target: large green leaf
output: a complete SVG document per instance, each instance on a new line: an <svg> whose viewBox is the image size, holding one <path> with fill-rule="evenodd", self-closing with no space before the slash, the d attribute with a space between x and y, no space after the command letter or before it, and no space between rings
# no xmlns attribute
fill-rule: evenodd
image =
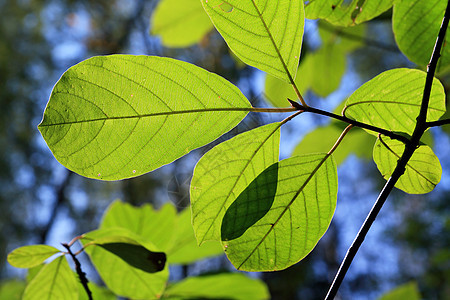
<svg viewBox="0 0 450 300"><path fill-rule="evenodd" d="M266 285L261 281L257 279L252 279L240 273L225 273L223 274L209 275L187 278L168 287L163 296L162 299L229 299L256 300L269 299L270 295Z"/></svg>
<svg viewBox="0 0 450 300"><path fill-rule="evenodd" d="M141 207L135 207L127 203L116 201L111 204L104 214L102 222L100 226L101 229L114 228L122 228L127 229L142 238L152 242L160 250L165 251L173 246L176 222L176 208L171 204L167 204L157 211L149 204L142 205Z"/></svg>
<svg viewBox="0 0 450 300"><path fill-rule="evenodd" d="M400 300L404 299L411 300L418 300L422 299L416 283L415 282L411 282L402 285L388 292L381 296L378 300Z"/></svg>
<svg viewBox="0 0 450 300"><path fill-rule="evenodd" d="M308 254L315 246L327 229L335 210L337 194L337 173L336 166L331 156L324 154L311 154L286 159L272 165L259 175L239 196L228 209L223 219L221 233L225 252L230 260L237 269L249 271L271 271L284 269L296 263Z"/></svg>
<svg viewBox="0 0 450 300"><path fill-rule="evenodd" d="M90 58L68 69L55 86L45 111L43 120L39 126L41 133L58 161L71 170L87 177L108 180L116 180L135 176L148 172L171 162L195 149L212 141L235 126L244 118L251 107L248 101L236 87L221 77L193 65L173 59L147 56L114 55Z"/></svg>
<svg viewBox="0 0 450 300"><path fill-rule="evenodd" d="M265 97L273 106L278 107L286 107L291 106L287 100L287 98L296 100L297 96L291 84L289 84L282 80L267 73L265 81ZM303 94L310 88L314 67L313 62L312 55L305 55L300 62L295 80L296 85L300 93Z"/></svg>
<svg viewBox="0 0 450 300"><path fill-rule="evenodd" d="M36 266L42 263L47 259L57 253L62 252L54 247L46 245L31 245L29 246L25 246L18 248L14 250L8 255L7 259L10 264L15 267L20 268L31 268Z"/></svg>
<svg viewBox="0 0 450 300"><path fill-rule="evenodd" d="M40 300L44 299L49 300L58 300L62 299L69 300L78 300L78 286L75 274L70 268L65 256L60 256L47 265L45 265L26 287L23 297L24 300Z"/></svg>
<svg viewBox="0 0 450 300"><path fill-rule="evenodd" d="M414 153L407 165L405 173L402 175L395 186L407 193L414 194L420 194L427 193L433 190L435 186L439 183L442 173L442 169L439 160L433 152L431 148L425 145L421 145ZM373 153L373 158L381 174L386 180L391 176L406 146L401 141L393 140L383 136L376 141Z"/></svg>
<svg viewBox="0 0 450 300"><path fill-rule="evenodd" d="M193 228L191 222L191 213L190 209L184 209L178 216L177 224L173 246L167 250L168 260L169 264L188 264L207 257L223 255L223 250L219 241L208 241L199 246L195 237Z"/></svg>
<svg viewBox="0 0 450 300"><path fill-rule="evenodd" d="M88 284L90 290L92 294L92 299L97 300L117 300L117 298L111 291L104 287L103 286L101 287L90 281ZM83 286L79 282L78 286L79 290L79 296L78 300L89 300L88 296Z"/></svg>
<svg viewBox="0 0 450 300"><path fill-rule="evenodd" d="M207 153L200 159L195 168L190 190L191 196L192 222L197 239L200 244L207 240L220 240L220 226L226 210L254 178L266 168L278 160L279 146L279 130L282 123L272 123L246 132L216 146Z"/></svg>
<svg viewBox="0 0 450 300"><path fill-rule="evenodd" d="M394 0L354 0L350 1L334 0L309 0L311 1L303 0L306 2L305 7L306 17L309 19L318 19L316 18L324 19L335 25L344 26L350 26L371 20L393 6Z"/></svg>
<svg viewBox="0 0 450 300"><path fill-rule="evenodd" d="M241 60L270 74L283 79L291 83L295 77L299 60L304 26L304 10L302 1L241 0L201 0L206 11L217 29L232 50Z"/></svg>
<svg viewBox="0 0 450 300"><path fill-rule="evenodd" d="M323 127L319 127L307 134L295 148L291 156L295 156L304 154L322 152L326 152L331 149L343 131L342 127L333 122L327 126ZM333 152L333 156L338 166L351 154L354 154L361 158L365 158L370 159L372 155L373 144L375 143L375 137L358 128L352 128L347 134L337 149Z"/></svg>
<svg viewBox="0 0 450 300"><path fill-rule="evenodd" d="M437 0L398 0L394 5L392 22L395 39L401 51L413 62L420 65L427 65L430 60L431 56L442 21L447 3L447 1ZM445 67L450 65L450 36L447 33L439 62L439 67Z"/></svg>
<svg viewBox="0 0 450 300"><path fill-rule="evenodd" d="M416 124L416 119L419 114L421 105L426 76L426 72L410 69L393 69L382 73L363 85L350 96L343 111L344 115L350 118L392 131L402 132L412 135ZM433 82L429 103L427 121L434 121L439 119L445 113L445 93L442 85L436 77ZM377 134L370 131L370 133Z"/></svg>
<svg viewBox="0 0 450 300"><path fill-rule="evenodd" d="M160 35L162 39L162 43L166 46L171 47L187 47L199 42L213 27L213 25L204 10L199 0L163 0L158 3L153 14L151 22L151 33L155 35Z"/></svg>
<svg viewBox="0 0 450 300"><path fill-rule="evenodd" d="M148 273L155 273L163 270L166 262L166 256L164 252L150 251L139 243L132 239L126 236L107 236L93 240L84 246L96 245L115 255L133 267Z"/></svg>
<svg viewBox="0 0 450 300"><path fill-rule="evenodd" d="M84 250L89 256L99 274L107 286L111 290L116 294L125 297L140 299L151 299L158 298L162 293L165 287L166 282L168 279L168 268L156 273L149 273L144 271L129 264L114 254L98 246L89 246ZM85 234L82 241L85 245L90 242L100 239L112 236L123 236L128 237L136 241L151 251L159 251L156 247L149 242L143 241L140 237L125 229L119 228L109 228L93 231Z"/></svg>

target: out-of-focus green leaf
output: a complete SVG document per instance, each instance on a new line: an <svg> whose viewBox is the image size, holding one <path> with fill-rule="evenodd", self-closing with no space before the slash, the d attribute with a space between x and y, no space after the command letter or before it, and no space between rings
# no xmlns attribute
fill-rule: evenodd
<svg viewBox="0 0 450 300"><path fill-rule="evenodd" d="M163 270L166 262L166 256L164 252L155 252L147 249L134 240L124 236L107 236L91 241L89 244L97 245L120 258L131 266L140 270L150 273L155 273Z"/></svg>
<svg viewBox="0 0 450 300"><path fill-rule="evenodd" d="M343 48L338 45L327 43L322 46L318 51L312 54L313 58L311 63L312 67L311 89L318 95L324 98L334 91L339 87L343 74L344 76L346 65L346 54Z"/></svg>
<svg viewBox="0 0 450 300"><path fill-rule="evenodd" d="M413 62L420 65L427 65L430 60L431 56L442 21L447 2L440 0L397 0L394 6L392 22L395 39L401 51ZM450 66L450 35L446 35L445 40L439 61L439 67L444 68Z"/></svg>
<svg viewBox="0 0 450 300"><path fill-rule="evenodd" d="M214 26L208 16L205 12L199 0L163 0L158 3L153 14L151 22L151 33L155 35L160 35L162 39L162 43L166 46L171 47L187 47L199 42Z"/></svg>
<svg viewBox="0 0 450 300"><path fill-rule="evenodd" d="M44 265L45 264L41 264L34 267L28 269L26 277L26 281L27 283L31 282L32 279L37 275Z"/></svg>
<svg viewBox="0 0 450 300"><path fill-rule="evenodd" d="M219 241L208 241L199 246L195 237L193 228L191 222L191 213L190 209L184 209L178 216L177 224L175 234L175 239L172 247L167 250L168 263L173 264L188 264L200 259L213 256L222 255L223 250Z"/></svg>
<svg viewBox="0 0 450 300"><path fill-rule="evenodd" d="M30 246L25 246L18 248L14 250L8 255L7 259L10 264L15 267L20 268L31 268L36 266L42 263L47 259L57 253L62 252L54 247L46 245L28 245Z"/></svg>
<svg viewBox="0 0 450 300"><path fill-rule="evenodd" d="M265 98L275 107L286 107L290 106L289 101L288 103L287 98L294 100L298 98L292 86L284 81L277 78L267 73L265 83ZM310 86L314 68L313 64L313 60L311 55L306 55L300 62L300 63L295 80L296 85L300 93L304 94Z"/></svg>
<svg viewBox="0 0 450 300"><path fill-rule="evenodd" d="M78 286L75 274L70 268L65 256L60 256L48 264L46 264L26 287L23 297L24 300L40 300L44 299L51 300L78 300Z"/></svg>
<svg viewBox="0 0 450 300"><path fill-rule="evenodd" d="M223 219L221 231L222 239L225 252L230 260L237 269L249 271L271 271L284 269L298 262L310 252L328 228L335 209L337 194L337 173L336 166L331 156L324 154L311 154L286 159L272 165L262 172L239 196L227 210Z"/></svg>
<svg viewBox="0 0 450 300"><path fill-rule="evenodd" d="M361 2L360 0L352 0L350 4L349 1L335 0L314 0L310 1L304 0L304 2L308 2L305 6L306 18L311 19L318 19L316 18L324 19L335 25L342 26L349 26L362 23L363 22L371 20L393 6L394 0L366 0Z"/></svg>
<svg viewBox="0 0 450 300"><path fill-rule="evenodd" d="M304 10L302 1L277 1L263 0L259 1L249 0L201 0L206 11L217 29L229 46L241 60L250 65L289 82L295 78L299 60L304 27Z"/></svg>
<svg viewBox="0 0 450 300"><path fill-rule="evenodd" d="M405 173L402 175L395 186L407 193L414 194L421 194L431 192L441 179L442 169L439 160L433 152L432 149L425 145L421 145L414 153L407 165ZM375 145L373 153L373 158L381 174L386 180L391 176L403 152L405 147L403 143L396 140L392 140L387 137L383 137L378 139Z"/></svg>
<svg viewBox="0 0 450 300"><path fill-rule="evenodd" d="M426 73L418 70L408 69L392 69L379 75L363 85L352 94L348 99L343 112L345 116L366 123L389 130L399 132L403 132L411 135L414 130L417 116L419 115L425 81L426 77ZM439 80L435 78L432 86L427 117L427 121L434 121L439 119L445 112L445 94L444 89ZM377 134L371 131L367 131L373 134Z"/></svg>
<svg viewBox="0 0 450 300"><path fill-rule="evenodd" d="M223 274L209 275L194 277L190 277L174 284L168 287L163 296L162 299L231 299L256 300L269 299L270 295L266 286L260 279L252 279L240 273L225 273Z"/></svg>
<svg viewBox="0 0 450 300"><path fill-rule="evenodd" d="M295 148L291 156L301 155L310 153L327 152L331 149L343 131L342 127L337 125L336 123L331 123L330 125L323 127L319 127L307 134ZM352 128L346 135L341 143L333 153L333 156L337 165L341 164L351 153L361 158L370 159L372 156L372 152L373 146L376 140L374 136L370 135L358 128Z"/></svg>
<svg viewBox="0 0 450 300"><path fill-rule="evenodd" d="M212 141L235 126L244 118L251 107L244 95L232 84L221 77L191 64L168 58L145 56L119 55L92 57L72 67L65 72L54 88L39 128L46 142L58 161L71 170L86 177L107 180L117 180L141 175L167 164L191 151Z"/></svg>
<svg viewBox="0 0 450 300"><path fill-rule="evenodd" d="M422 299L416 283L415 282L411 282L402 285L388 292L381 296L378 300L418 300Z"/></svg>
<svg viewBox="0 0 450 300"><path fill-rule="evenodd" d="M162 293L165 287L166 282L168 279L168 268L156 273L149 273L136 268L124 261L119 257L100 247L93 246L88 246L85 251L89 256L102 279L111 291L120 296L139 299L151 299L158 298ZM143 242L138 236L127 230L122 228L109 228L93 231L85 234L82 241L85 245L93 241L116 235L128 237L143 245L151 251L157 251L156 247L149 242Z"/></svg>
<svg viewBox="0 0 450 300"><path fill-rule="evenodd" d="M207 153L200 159L195 168L190 190L191 196L192 222L197 240L200 244L207 240L220 240L220 228L223 216L228 208L253 179L266 168L278 160L280 127L282 123L272 123L246 132L216 146Z"/></svg>
<svg viewBox="0 0 450 300"><path fill-rule="evenodd" d="M176 208L171 204L165 204L161 209L157 211L149 204L142 205L141 207L135 207L127 203L116 201L109 206L104 215L100 227L101 229L114 228L122 228L127 229L143 239L150 241L160 250L165 251L173 245L174 237L176 222Z"/></svg>
<svg viewBox="0 0 450 300"><path fill-rule="evenodd" d="M366 32L366 24L361 24L356 26L346 27L334 26L324 21L320 21L318 27L320 36L323 44L330 43L337 45L346 52L350 52L364 45L364 40Z"/></svg>
<svg viewBox="0 0 450 300"><path fill-rule="evenodd" d="M7 281L3 281L0 285L0 299L11 300L18 300L22 299L22 295L25 289L26 285L24 281L13 280L9 280Z"/></svg>

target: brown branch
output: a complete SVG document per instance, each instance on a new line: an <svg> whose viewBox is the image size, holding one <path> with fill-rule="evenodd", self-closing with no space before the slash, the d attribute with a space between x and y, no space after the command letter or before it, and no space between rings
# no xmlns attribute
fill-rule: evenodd
<svg viewBox="0 0 450 300"><path fill-rule="evenodd" d="M80 262L79 261L69 247L72 246L66 243L62 243L62 247L63 246L67 249L68 253L72 258L75 264L75 268L81 283L88 296L88 300L93 300L92 293L89 288L88 285L88 280L86 277L86 273L82 271Z"/></svg>

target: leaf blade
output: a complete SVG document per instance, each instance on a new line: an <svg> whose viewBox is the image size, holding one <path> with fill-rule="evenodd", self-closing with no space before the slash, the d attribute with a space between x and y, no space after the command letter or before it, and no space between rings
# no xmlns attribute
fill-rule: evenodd
<svg viewBox="0 0 450 300"><path fill-rule="evenodd" d="M36 266L42 263L47 259L57 253L62 252L54 247L46 245L31 245L29 246L25 246L18 248L14 250L8 255L7 259L10 264L15 267L20 268L31 268Z"/></svg>
<svg viewBox="0 0 450 300"><path fill-rule="evenodd" d="M197 240L200 244L207 240L220 240L220 223L226 209L255 177L267 167L278 160L279 144L279 134L280 123L272 123L246 132L216 146L203 156L196 165L191 185L191 199L192 221Z"/></svg>
<svg viewBox="0 0 450 300"><path fill-rule="evenodd" d="M292 83L296 74L302 41L304 21L304 10L302 1L280 1L230 0L226 1L216 0L202 0L202 4L210 17L216 28L236 55L244 62L261 70ZM223 9L222 4L228 5L228 9Z"/></svg>
<svg viewBox="0 0 450 300"><path fill-rule="evenodd" d="M328 227L335 209L337 194L337 173L336 166L331 156L324 154L312 154L291 158L275 163L258 176L228 209L223 221L224 238L232 237L232 240L222 240L226 254L232 263L240 270L253 271L271 271L284 269L299 261L313 249ZM262 207L261 201L270 202ZM224 226L232 227L224 230ZM247 218L254 218L248 222Z"/></svg>
<svg viewBox="0 0 450 300"><path fill-rule="evenodd" d="M93 57L74 66L65 72L54 88L39 129L56 159L68 168L86 177L107 180L116 180L137 176L158 168L212 141L238 124L252 107L237 88L223 78L190 64L168 58L126 55L114 55L101 57ZM206 127L211 128L205 133L202 129Z"/></svg>

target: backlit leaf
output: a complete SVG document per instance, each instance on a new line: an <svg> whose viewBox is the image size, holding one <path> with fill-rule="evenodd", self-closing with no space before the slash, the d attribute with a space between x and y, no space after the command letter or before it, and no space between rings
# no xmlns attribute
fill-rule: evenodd
<svg viewBox="0 0 450 300"><path fill-rule="evenodd" d="M241 60L250 65L289 82L294 81L299 60L304 26L304 10L302 1L238 0L201 0L206 11L217 29L232 50Z"/></svg>
<svg viewBox="0 0 450 300"><path fill-rule="evenodd" d="M31 245L29 246L25 246L18 248L14 250L8 255L7 259L10 264L15 267L20 268L31 268L36 266L42 263L47 259L57 253L62 252L54 247L46 245Z"/></svg>
<svg viewBox="0 0 450 300"><path fill-rule="evenodd" d="M419 115L422 99L426 76L426 72L410 69L393 69L382 73L363 85L350 96L343 111L344 115L350 118L395 132L403 132L411 135L414 130L417 116ZM436 77L433 82L428 110L427 121L434 121L439 119L445 111L445 97L444 88ZM373 134L377 134L370 131L368 131Z"/></svg>
<svg viewBox="0 0 450 300"><path fill-rule="evenodd" d="M158 298L162 293L165 287L166 282L168 279L168 268L156 273L149 273L134 267L108 251L100 247L94 246L89 246L84 250L89 256L96 269L108 288L116 294L125 297L137 299L151 299ZM129 237L143 245L148 249L152 251L159 250L149 242L141 241L138 236L127 230L122 228L108 228L94 231L85 234L82 240L84 245L92 241L115 235L125 236Z"/></svg>
<svg viewBox="0 0 450 300"><path fill-rule="evenodd" d="M225 252L230 260L237 269L249 271L271 271L284 269L296 263L308 254L315 246L327 229L335 210L337 194L337 173L336 166L331 156L324 154L311 154L286 159L272 165L262 172L239 196L227 210L222 223L221 234Z"/></svg>
<svg viewBox="0 0 450 300"><path fill-rule="evenodd" d="M168 287L163 296L162 299L229 299L256 300L269 299L270 295L266 286L261 280L250 278L240 273L222 273L224 274L207 275L187 278Z"/></svg>
<svg viewBox="0 0 450 300"><path fill-rule="evenodd" d="M219 241L208 241L199 246L195 237L193 228L191 222L191 211L187 208L182 211L178 216L177 225L175 233L175 239L172 247L167 250L168 262L171 264L188 264L201 259L213 256L223 255L223 250Z"/></svg>
<svg viewBox="0 0 450 300"><path fill-rule="evenodd" d="M26 285L24 281L14 280L3 280L0 284L0 299L14 300L18 300L22 299L22 295L25 289L25 285Z"/></svg>
<svg viewBox="0 0 450 300"><path fill-rule="evenodd" d="M163 270L165 265L166 259L165 253L161 252L150 251L134 240L124 236L108 236L91 241L89 244L97 245L120 258L128 264L133 267L148 273L155 273Z"/></svg>
<svg viewBox="0 0 450 300"><path fill-rule="evenodd" d="M171 162L195 149L212 141L238 124L246 115L251 105L236 87L221 77L193 65L173 59L147 56L113 55L90 58L68 69L55 86L45 111L43 120L39 126L42 135L58 161L71 170L85 177L108 180L115 180L137 176L153 170Z"/></svg>
<svg viewBox="0 0 450 300"><path fill-rule="evenodd" d="M109 206L104 215L100 227L101 229L114 228L122 228L127 229L142 238L152 242L158 249L164 251L169 248L171 248L174 240L176 221L176 208L171 204L166 204L157 211L149 204L142 205L141 207L135 207L127 203L116 201Z"/></svg>
<svg viewBox="0 0 450 300"><path fill-rule="evenodd" d="M398 0L394 5L392 21L395 39L401 51L413 62L420 65L427 65L430 60L431 56L442 21L447 2L440 0ZM447 33L439 61L439 67L443 68L450 66L450 36Z"/></svg>
<svg viewBox="0 0 450 300"><path fill-rule="evenodd" d="M272 123L246 132L218 145L205 154L199 161L195 168L190 190L191 196L192 222L199 245L207 240L220 240L220 226L226 210L254 178L266 168L278 160L279 146L280 123Z"/></svg>
<svg viewBox="0 0 450 300"><path fill-rule="evenodd" d="M344 26L349 26L362 23L363 22L371 20L393 6L394 0L354 0L350 1L334 0L312 0L308 1L304 0L304 2L308 2L305 7L306 18L311 19L318 19L316 18L324 19L335 25Z"/></svg>
<svg viewBox="0 0 450 300"><path fill-rule="evenodd" d="M206 34L214 27L204 10L199 0L163 0L158 2L158 4L153 14L151 22L151 32L152 34L161 36L163 45L170 47L187 47L199 42L203 37Z"/></svg>
<svg viewBox="0 0 450 300"><path fill-rule="evenodd" d="M24 293L23 298L25 300L40 300L44 299L49 300L58 300L62 299L69 300L78 300L78 285L75 273L71 269L65 257L61 256L44 266L27 286Z"/></svg>
<svg viewBox="0 0 450 300"><path fill-rule="evenodd" d="M407 165L405 173L401 176L395 186L407 193L414 194L420 194L427 193L433 190L435 186L439 183L442 173L442 169L439 160L433 152L431 148L425 145L421 145L414 153ZM373 153L373 158L381 174L386 180L391 176L403 152L405 147L403 143L397 140L393 140L383 136L376 141Z"/></svg>

